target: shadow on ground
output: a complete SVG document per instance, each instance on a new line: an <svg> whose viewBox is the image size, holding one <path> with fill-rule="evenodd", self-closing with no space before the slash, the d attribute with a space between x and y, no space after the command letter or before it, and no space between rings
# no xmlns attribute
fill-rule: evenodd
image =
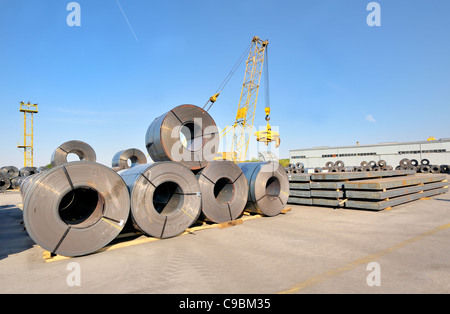
<svg viewBox="0 0 450 314"><path fill-rule="evenodd" d="M26 231L24 227L23 220L22 210L14 205L5 205L0 207L0 260L5 258L12 254L19 253L30 248L35 244Z"/></svg>

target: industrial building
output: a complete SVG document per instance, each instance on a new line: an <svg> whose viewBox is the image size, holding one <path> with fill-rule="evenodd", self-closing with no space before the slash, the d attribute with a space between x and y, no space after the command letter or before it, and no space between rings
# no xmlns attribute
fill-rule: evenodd
<svg viewBox="0 0 450 314"><path fill-rule="evenodd" d="M422 159L427 159L431 165L450 165L450 137L444 139L409 142L396 142L382 143L371 145L361 145L328 147L316 147L304 149L298 149L290 150L290 162L293 164L300 162L307 168L324 167L328 161L336 162L338 160L343 161L346 166L358 166L364 161L368 162L373 161L385 160L387 164L394 167L399 165L400 160L407 158L411 160L414 159L420 163Z"/></svg>

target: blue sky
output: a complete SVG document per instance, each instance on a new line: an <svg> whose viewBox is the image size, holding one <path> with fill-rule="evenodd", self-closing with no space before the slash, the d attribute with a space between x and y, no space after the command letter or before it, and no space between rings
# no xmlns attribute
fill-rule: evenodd
<svg viewBox="0 0 450 314"><path fill-rule="evenodd" d="M134 0L79 0L81 11L81 26L69 27L66 22L68 0L0 0L0 166L23 166L23 152L16 147L22 139L22 117L18 110L20 101L39 103L39 112L35 117L34 166L49 164L52 152L63 142L76 139L90 144L97 153L97 161L109 166L115 153L126 148L138 148L145 152L145 132L154 118L181 104L187 103L202 106L215 91L255 35L269 40L269 62L271 123L281 134L280 158L287 158L290 149L335 145L372 144L380 142L426 140L430 135L439 138L450 137L448 125L450 97L448 92L450 84L450 2L441 0L403 1L398 0L378 1L381 8L381 26L369 27L366 22L368 0L320 0L313 1L231 0L154 1ZM241 66L221 94L218 101L209 112L221 128L234 123L244 72ZM255 126L264 126L264 87L262 83L257 106Z"/></svg>

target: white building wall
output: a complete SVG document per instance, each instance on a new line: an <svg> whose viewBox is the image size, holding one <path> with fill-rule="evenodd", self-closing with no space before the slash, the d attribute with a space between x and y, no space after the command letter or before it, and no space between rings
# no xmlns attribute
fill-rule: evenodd
<svg viewBox="0 0 450 314"><path fill-rule="evenodd" d="M359 166L362 161L366 162L384 160L390 165L394 167L398 166L401 159L406 158L419 160L419 164L422 159L428 159L432 165L450 165L450 140L441 140L437 141L404 143L392 143L372 145L340 147L325 147L294 150L290 150L290 162L294 164L301 161L307 168L324 167L327 161L335 162L339 160L343 161L346 166Z"/></svg>

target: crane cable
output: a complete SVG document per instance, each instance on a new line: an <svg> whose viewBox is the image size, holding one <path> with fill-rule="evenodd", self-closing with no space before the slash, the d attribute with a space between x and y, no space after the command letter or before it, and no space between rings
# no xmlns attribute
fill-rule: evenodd
<svg viewBox="0 0 450 314"><path fill-rule="evenodd" d="M241 56L230 71L216 91L215 94L216 95L220 94L225 87L227 85L231 78L242 63L244 60L246 55L248 55L250 49L253 43L253 41L245 50ZM208 102L204 105L203 109L210 103L209 107L205 110L209 112L209 110L215 102L215 101L208 100Z"/></svg>
<svg viewBox="0 0 450 314"><path fill-rule="evenodd" d="M270 108L269 89L269 72L268 53L268 48L266 45L265 52L265 67L264 71L265 81L265 87L264 85L265 91L265 108Z"/></svg>

